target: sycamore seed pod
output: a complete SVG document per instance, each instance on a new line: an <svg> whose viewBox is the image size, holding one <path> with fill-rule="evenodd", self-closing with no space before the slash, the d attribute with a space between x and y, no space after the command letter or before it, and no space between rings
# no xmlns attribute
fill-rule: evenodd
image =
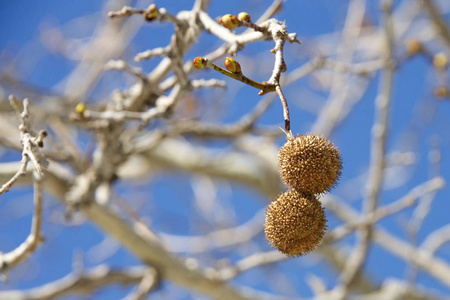
<svg viewBox="0 0 450 300"><path fill-rule="evenodd" d="M293 137L288 138L286 142L280 149L278 153L279 166L279 170L282 180L289 186L301 192L309 194L318 194L330 191L336 184L341 174L342 164L341 155L337 148L328 140L318 135L300 135L295 138Z"/></svg>
<svg viewBox="0 0 450 300"><path fill-rule="evenodd" d="M220 23L226 28L230 30L232 30L239 26L240 26L240 22L236 16L235 15L227 14L220 18Z"/></svg>
<svg viewBox="0 0 450 300"><path fill-rule="evenodd" d="M326 216L320 202L315 195L300 193L293 189L280 195L266 208L265 231L266 237L270 244L285 255L292 257L304 255L312 251L319 245L322 240L326 230Z"/></svg>
<svg viewBox="0 0 450 300"><path fill-rule="evenodd" d="M225 62L224 64L227 70L233 73L241 73L241 68L239 63L234 59L230 57L226 57Z"/></svg>
<svg viewBox="0 0 450 300"><path fill-rule="evenodd" d="M248 22L252 21L251 20L250 16L249 14L245 12L241 12L240 14L239 12L238 18L237 16L238 20Z"/></svg>
<svg viewBox="0 0 450 300"><path fill-rule="evenodd" d="M151 4L144 13L143 15L144 19L148 21L152 21L156 19L158 14L158 9L156 5L155 4Z"/></svg>
<svg viewBox="0 0 450 300"><path fill-rule="evenodd" d="M201 69L205 67L206 65L206 60L202 57L196 57L195 59L194 57L193 63L194 67L199 68L197 69Z"/></svg>

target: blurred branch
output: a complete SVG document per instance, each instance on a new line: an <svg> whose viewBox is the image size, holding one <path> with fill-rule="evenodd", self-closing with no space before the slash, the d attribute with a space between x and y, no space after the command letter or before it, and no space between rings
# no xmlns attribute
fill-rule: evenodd
<svg viewBox="0 0 450 300"><path fill-rule="evenodd" d="M2 278L5 282L7 279L7 271L12 269L20 263L24 262L37 248L43 240L43 237L41 233L42 221L43 192L43 186L39 177L35 171L33 175L34 181L33 187L34 191L34 211L32 221L31 232L24 242L19 246L13 250L7 253L0 253L0 270L2 274Z"/></svg>
<svg viewBox="0 0 450 300"><path fill-rule="evenodd" d="M221 269L219 271L223 280L229 280L235 277L244 272L253 268L281 261L288 259L289 258L275 250L266 252L262 252L251 255L240 260L235 264L233 266L229 266Z"/></svg>
<svg viewBox="0 0 450 300"><path fill-rule="evenodd" d="M396 213L406 208L411 206L416 203L419 198L431 193L433 193L440 189L444 188L446 181L441 177L436 177L410 190L407 195L404 196L398 200L388 205L383 206L375 210L373 214L373 224L380 219L392 214Z"/></svg>
<svg viewBox="0 0 450 300"><path fill-rule="evenodd" d="M169 248L171 252L180 252L197 253L209 251L216 248L233 246L250 241L250 240L263 231L263 227L264 211L259 211L249 220L241 225L235 227L218 230L198 236L181 236L171 235L160 232L157 234L162 240L165 245Z"/></svg>
<svg viewBox="0 0 450 300"><path fill-rule="evenodd" d="M424 249L417 249L412 245L405 241L403 241L389 233L379 225L374 225L372 234L373 240L391 253L407 261L410 261L414 263L419 267L446 285L450 287L450 265L445 261L432 255ZM328 209L332 210L334 214L346 223L350 223L357 219L359 214L352 208L343 202L328 196L325 204Z"/></svg>
<svg viewBox="0 0 450 300"><path fill-rule="evenodd" d="M136 290L131 294L127 296L124 300L145 300L147 295L154 289L158 287L159 283L159 279L156 272L153 268L147 268Z"/></svg>
<svg viewBox="0 0 450 300"><path fill-rule="evenodd" d="M195 260L191 260L183 261L170 254L162 247L158 241L148 237L148 230L136 223L134 228L131 227L109 208L98 204L91 199L79 207L82 212L93 222L108 234L113 237L140 259L147 264L153 267L168 280L178 284L208 295L212 298L221 300L236 299L262 299L259 294L235 290L221 280L219 274L215 271L207 269L201 269ZM55 196L59 199L64 199L70 185L66 181L55 174L48 174L48 180L46 181Z"/></svg>
<svg viewBox="0 0 450 300"><path fill-rule="evenodd" d="M354 106L360 99L365 88L364 84L354 84L351 80L350 74L341 72L339 68L334 67L331 81L331 85L327 103L320 112L312 127L311 131L320 133L323 137L329 137L336 128L338 124L344 120ZM340 42L337 48L333 53L338 56L338 60L342 63L351 65L354 59L355 54L358 45L361 41L363 37L362 27L366 9L366 0L354 0L349 2L345 23L339 38ZM321 64L320 60L316 63Z"/></svg>
<svg viewBox="0 0 450 300"><path fill-rule="evenodd" d="M6 183L0 188L0 195L4 193L4 192L8 192L10 189L14 184L21 176L25 176L28 162L28 156L24 155L23 155L20 163L20 167L16 174Z"/></svg>
<svg viewBox="0 0 450 300"><path fill-rule="evenodd" d="M417 300L444 300L445 298L432 290L426 290L421 287L411 285L400 280L394 279L386 279L381 286L380 289L374 292L363 295L358 299L363 300L376 300L380 299L387 300L396 300L400 299Z"/></svg>
<svg viewBox="0 0 450 300"><path fill-rule="evenodd" d="M167 279L175 283L208 295L212 298L220 300L237 299L255 299L256 295L252 295L238 291L232 288L220 279L217 274L211 270L202 270L195 260L188 260L184 262L168 253L158 242L144 238L140 233L143 230L139 228L131 228L113 212L107 208L92 202L90 204L81 206L80 209L87 217L116 239L144 262L152 266Z"/></svg>
<svg viewBox="0 0 450 300"><path fill-rule="evenodd" d="M431 254L429 255L434 255L436 251L438 251L441 247L450 242L450 225L446 225L442 227L437 229L429 234L428 235L426 239L422 242L421 248Z"/></svg>
<svg viewBox="0 0 450 300"><path fill-rule="evenodd" d="M250 155L229 151L220 152L214 151L187 143L179 140L170 139L162 141L157 147L153 147L153 143L147 144L147 141L141 141L136 144L135 152L144 155L149 162L154 165L161 165L169 169L173 168L191 173L197 173L225 179L249 185L271 198L279 194L282 189L282 185L277 172L276 156L271 162L267 162Z"/></svg>
<svg viewBox="0 0 450 300"><path fill-rule="evenodd" d="M179 134L196 136L206 138L235 138L245 133L256 131L256 122L268 108L272 104L274 99L273 95L269 95L257 103L254 109L248 113L242 116L239 120L232 124L223 124L209 123L190 120L183 121L183 120L176 121L169 127L167 135L171 135L175 136Z"/></svg>
<svg viewBox="0 0 450 300"><path fill-rule="evenodd" d="M17 180L21 176L26 174L27 164L29 160L34 164L33 175L34 209L30 234L22 244L15 249L7 253L0 253L0 269L3 279L7 280L7 271L13 268L18 264L26 260L37 248L40 243L43 239L41 235L42 216L43 188L42 182L44 178L44 173L47 163L40 150L43 146L43 140L48 134L44 131L40 131L38 136L34 136L29 119L29 103L28 99L23 99L23 109L16 97L10 96L9 98L12 105L16 110L21 119L21 125L19 126L21 141L23 148L22 155L22 159L19 170L0 190L0 194L8 190Z"/></svg>
<svg viewBox="0 0 450 300"><path fill-rule="evenodd" d="M95 290L103 288L108 285L114 284L127 285L137 284L143 280L147 274L153 274L153 281L158 284L158 278L151 267L137 267L125 268L121 270L114 270L106 265L102 265L89 270L80 272L75 272L55 281L33 289L21 291L0 291L0 298L12 300L51 300L60 298L71 295L87 296L92 295Z"/></svg>
<svg viewBox="0 0 450 300"><path fill-rule="evenodd" d="M445 187L445 180L441 177L436 177L417 186L409 191L406 195L392 203L378 208L364 219L346 223L332 230L325 238L327 240L339 240L346 236L356 229L362 229L371 224L374 225L383 218L399 212L415 204L420 198L437 192L437 191ZM331 196L326 196L325 203L329 198Z"/></svg>
<svg viewBox="0 0 450 300"><path fill-rule="evenodd" d="M439 10L436 6L433 0L422 0L426 10L427 10L430 15L433 22L443 40L446 44L449 49L450 49L450 29L449 24L446 23L445 19L441 15Z"/></svg>
<svg viewBox="0 0 450 300"><path fill-rule="evenodd" d="M372 130L371 153L371 159L369 169L368 190L368 194L363 203L364 212L368 217L376 208L381 188L385 163L385 152L387 140L389 108L390 104L392 91L394 70L393 55L393 39L394 37L392 15L392 0L381 1L384 16L385 46L383 56L385 60L385 67L379 89L379 93L376 98L375 104L376 114ZM348 288L361 271L370 247L372 230L372 224L369 224L358 233L357 244L350 254L347 264L341 275L341 279L343 283L343 296L346 297Z"/></svg>

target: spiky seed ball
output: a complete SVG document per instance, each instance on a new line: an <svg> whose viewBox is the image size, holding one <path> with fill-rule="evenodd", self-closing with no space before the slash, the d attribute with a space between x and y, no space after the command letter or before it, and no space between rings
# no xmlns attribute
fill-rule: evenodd
<svg viewBox="0 0 450 300"><path fill-rule="evenodd" d="M326 216L320 202L315 195L298 193L300 192L292 189L278 196L268 207L266 211L265 230L266 237L270 244L285 255L292 257L304 255L312 251L319 245L323 238L326 228Z"/></svg>
<svg viewBox="0 0 450 300"><path fill-rule="evenodd" d="M301 192L309 194L318 194L330 191L336 184L341 174L342 164L341 155L337 148L328 140L318 135L300 135L295 138L291 136L278 152L279 170L282 180L289 186Z"/></svg>

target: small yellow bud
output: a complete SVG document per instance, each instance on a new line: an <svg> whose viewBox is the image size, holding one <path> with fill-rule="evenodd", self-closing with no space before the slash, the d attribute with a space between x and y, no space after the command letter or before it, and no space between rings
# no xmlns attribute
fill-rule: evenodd
<svg viewBox="0 0 450 300"><path fill-rule="evenodd" d="M226 57L225 63L224 63L227 70L233 73L241 73L241 68L239 63L234 59L230 57Z"/></svg>
<svg viewBox="0 0 450 300"><path fill-rule="evenodd" d="M237 16L238 20L248 22L252 21L251 20L250 16L249 14L245 12L241 12L240 14L239 12L238 18Z"/></svg>
<svg viewBox="0 0 450 300"><path fill-rule="evenodd" d="M83 103L85 102L81 102L77 104L75 108L76 113L80 114L81 115L85 112L86 108L85 104Z"/></svg>
<svg viewBox="0 0 450 300"><path fill-rule="evenodd" d="M194 67L199 68L197 69L201 69L205 67L206 65L206 60L202 57L199 56L199 57L194 58L193 63Z"/></svg>
<svg viewBox="0 0 450 300"><path fill-rule="evenodd" d="M148 21L152 21L156 19L158 15L158 9L156 5L155 4L151 4L144 13L143 15L144 19Z"/></svg>
<svg viewBox="0 0 450 300"><path fill-rule="evenodd" d="M223 16L222 16L220 20L220 23L226 28L230 30L232 30L241 25L239 20L238 19L235 15L227 14Z"/></svg>
<svg viewBox="0 0 450 300"><path fill-rule="evenodd" d="M433 58L433 64L436 68L443 69L447 67L448 63L448 59L445 53L441 52L436 54L435 54Z"/></svg>
<svg viewBox="0 0 450 300"><path fill-rule="evenodd" d="M416 54L421 51L422 51L422 46L421 42L415 39L411 39L413 40L409 40L406 45L406 51L408 55L412 55Z"/></svg>

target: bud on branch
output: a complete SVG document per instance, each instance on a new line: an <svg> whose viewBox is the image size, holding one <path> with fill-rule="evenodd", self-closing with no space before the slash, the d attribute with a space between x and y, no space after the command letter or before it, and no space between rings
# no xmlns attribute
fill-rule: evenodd
<svg viewBox="0 0 450 300"><path fill-rule="evenodd" d="M241 73L241 68L239 63L234 59L230 57L226 57L225 62L224 64L227 70L233 73Z"/></svg>
<svg viewBox="0 0 450 300"><path fill-rule="evenodd" d="M232 30L239 26L241 26L241 22L239 20L235 15L227 14L220 18L220 23L226 28L230 30Z"/></svg>

